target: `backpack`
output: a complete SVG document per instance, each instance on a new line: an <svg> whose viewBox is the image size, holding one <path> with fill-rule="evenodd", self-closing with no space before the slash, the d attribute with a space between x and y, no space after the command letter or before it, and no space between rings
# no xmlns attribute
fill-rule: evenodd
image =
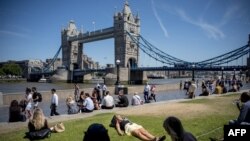
<svg viewBox="0 0 250 141"><path fill-rule="evenodd" d="M42 97L41 93L37 93L38 98L38 102L42 102Z"/></svg>

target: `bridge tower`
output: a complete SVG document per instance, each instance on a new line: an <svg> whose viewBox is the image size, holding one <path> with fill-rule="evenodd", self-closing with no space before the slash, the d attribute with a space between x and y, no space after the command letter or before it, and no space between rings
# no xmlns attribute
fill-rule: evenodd
<svg viewBox="0 0 250 141"><path fill-rule="evenodd" d="M139 15L133 15L129 6L128 2L126 1L122 12L116 12L114 15L114 32L115 52L115 61L119 59L120 61L120 66L126 68L131 68L136 67L138 66L139 56L139 44L132 41L129 36L126 32L127 31L134 35L135 36L139 36L140 32L140 22Z"/></svg>
<svg viewBox="0 0 250 141"><path fill-rule="evenodd" d="M67 69L67 70L71 71L75 69L81 69L83 68L82 63L83 48L83 44L78 42L78 41L69 42L68 39L70 37L75 37L79 35L80 33L77 29L76 25L75 25L74 21L71 20L69 23L67 28L62 29L61 34L61 38L62 44L61 42L62 48L62 63Z"/></svg>

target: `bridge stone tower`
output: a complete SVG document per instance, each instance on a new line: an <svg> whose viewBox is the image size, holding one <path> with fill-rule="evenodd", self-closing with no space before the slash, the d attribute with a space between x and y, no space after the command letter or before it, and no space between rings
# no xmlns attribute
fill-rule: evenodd
<svg viewBox="0 0 250 141"><path fill-rule="evenodd" d="M138 14L136 16L132 13L130 8L128 2L126 1L122 12L115 13L114 18L114 31L115 51L115 61L119 59L121 61L120 66L126 68L138 67L139 55L139 44L136 43L132 41L132 40L126 32L127 31L134 35L135 36L139 36L140 32L140 20Z"/></svg>
<svg viewBox="0 0 250 141"><path fill-rule="evenodd" d="M83 68L82 63L83 45L83 44L78 42L78 41L69 42L68 39L68 38L78 36L80 33L77 29L75 24L74 21L71 20L69 23L67 28L63 29L62 29L61 33L62 49L62 63L67 69L68 70L72 71L74 69L81 69Z"/></svg>

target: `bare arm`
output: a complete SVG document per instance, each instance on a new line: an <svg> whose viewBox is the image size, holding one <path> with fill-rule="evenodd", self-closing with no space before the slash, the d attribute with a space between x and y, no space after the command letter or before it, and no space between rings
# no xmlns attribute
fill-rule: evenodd
<svg viewBox="0 0 250 141"><path fill-rule="evenodd" d="M118 134L122 136L123 134L124 136L124 132L120 129L120 126L117 120L116 125L116 130Z"/></svg>

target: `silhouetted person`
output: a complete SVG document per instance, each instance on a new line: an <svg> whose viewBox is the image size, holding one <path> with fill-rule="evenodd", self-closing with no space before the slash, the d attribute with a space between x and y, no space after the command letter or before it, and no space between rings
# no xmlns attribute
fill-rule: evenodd
<svg viewBox="0 0 250 141"><path fill-rule="evenodd" d="M83 141L110 141L109 134L108 136L108 131L102 124L96 123L94 123L90 125L85 133L84 138L83 136Z"/></svg>
<svg viewBox="0 0 250 141"><path fill-rule="evenodd" d="M197 139L190 133L185 131L180 120L177 118L173 116L169 116L171 117L166 118L163 124L164 129L165 129L170 136L172 140L173 141L197 141Z"/></svg>

